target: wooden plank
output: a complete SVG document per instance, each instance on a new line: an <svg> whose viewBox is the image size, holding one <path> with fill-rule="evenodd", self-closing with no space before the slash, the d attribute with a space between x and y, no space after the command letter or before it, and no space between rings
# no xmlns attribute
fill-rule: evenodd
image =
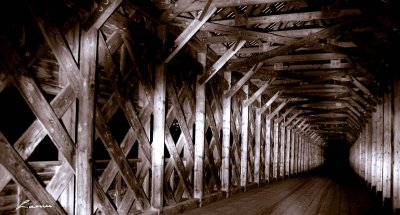
<svg viewBox="0 0 400 215"><path fill-rule="evenodd" d="M279 178L279 159L280 153L279 155L280 141L280 135L279 124L274 121L276 120L272 117L268 117L268 114L267 117L273 120L273 142L271 148L272 146L272 164L273 162L272 168L273 176L273 180L278 180Z"/></svg>
<svg viewBox="0 0 400 215"><path fill-rule="evenodd" d="M198 81L201 84L208 82L213 76L217 74L217 73L226 63L228 61L233 57L236 53L246 42L245 40L242 40L238 41L230 47L228 51L215 62L200 78Z"/></svg>
<svg viewBox="0 0 400 215"><path fill-rule="evenodd" d="M167 84L167 88L168 96L171 100L173 111L174 109L175 116L179 124L181 130L184 135L185 140L185 147L189 152L190 156L187 156L187 165L190 170L193 165L193 157L194 153L193 144L193 140L187 124L185 118L183 110L177 95L170 79ZM167 147L171 155L174 160L175 166L177 168L177 172L184 184L191 197L193 194L193 192L191 184L188 180L188 175L185 170L185 167L181 161L179 153L176 149L173 139L171 138ZM166 126L166 130L168 130L169 126Z"/></svg>
<svg viewBox="0 0 400 215"><path fill-rule="evenodd" d="M222 160L221 187L222 191L224 191L228 194L229 194L230 170L230 152L231 120L231 97L228 98L222 97L223 120L222 125ZM225 72L224 76L225 79L228 83L230 87L231 81L231 72Z"/></svg>
<svg viewBox="0 0 400 215"><path fill-rule="evenodd" d="M222 34L231 34L235 35L239 38L237 39L250 40L255 40L259 39L270 42L274 43L283 44L288 44L297 40L295 38L277 35L272 33L268 33L250 30L244 29L244 28L228 26L214 23L212 22L208 22L203 24L202 31L213 32L218 32ZM190 19L179 17L178 16L175 20L181 23L185 23L189 21ZM262 48L262 49L266 48L267 50L270 48L266 47Z"/></svg>
<svg viewBox="0 0 400 215"><path fill-rule="evenodd" d="M285 154L286 140L286 128L282 126L282 124L281 123L279 128L280 130L280 153L280 162L279 160L280 166L280 171L279 177L282 179L286 178L285 177L285 160L286 152Z"/></svg>
<svg viewBox="0 0 400 215"><path fill-rule="evenodd" d="M272 139L271 127L272 125L272 120L265 117L266 124L265 141L265 148L264 146L265 152L265 161L264 168L265 166L264 172L266 181L270 182L271 180L271 173L270 175L271 169L270 167L271 163L271 145L273 140Z"/></svg>
<svg viewBox="0 0 400 215"><path fill-rule="evenodd" d="M223 95L226 97L230 97L234 95L248 80L252 77L263 64L264 63L260 63L258 64L253 66L239 81L234 84L226 94ZM247 97L245 101L249 100L248 99ZM249 105L244 105L247 106Z"/></svg>
<svg viewBox="0 0 400 215"><path fill-rule="evenodd" d="M82 35L82 45L80 69L81 73L81 84L79 98L79 109L77 139L77 148L76 159L77 157L76 176L77 196L76 207L77 213L88 214L92 212L93 208L92 200L93 202L92 171L93 173L92 163L93 155L92 155L94 140L94 123L95 91L96 73L97 41L98 34L96 30L90 30Z"/></svg>
<svg viewBox="0 0 400 215"><path fill-rule="evenodd" d="M371 137L372 141L371 154L371 182L372 188L373 186L376 192L377 180L377 173L378 169L377 164L377 155L378 157L377 150L377 139L378 141L377 134L378 133L377 126L377 120L378 122L377 112L374 112L372 115L372 130Z"/></svg>
<svg viewBox="0 0 400 215"><path fill-rule="evenodd" d="M37 118L29 127L19 138L15 143L13 147L20 156L25 160L31 155L36 147L45 137L47 133ZM60 118L67 108L71 105L74 100L75 96L74 92L70 86L68 85L54 98L50 104L58 118L59 116ZM7 185L11 178L8 174L4 174L4 177L0 177L0 191ZM0 166L0 173L6 170Z"/></svg>
<svg viewBox="0 0 400 215"><path fill-rule="evenodd" d="M205 97L206 90L205 85L201 85L196 82L196 108L195 145L195 153L194 176L194 198L198 198L200 201L200 205L202 205L202 200L204 193L203 194L204 171L204 152L205 136L205 132L206 104L205 106L206 100L206 95ZM204 69L206 65L206 53L202 52L197 52L197 59L202 65Z"/></svg>
<svg viewBox="0 0 400 215"><path fill-rule="evenodd" d="M275 108L273 112L267 115L268 118L272 118L276 116L274 115L277 115L282 108L286 106L285 105L290 101L290 98L285 100L276 108Z"/></svg>
<svg viewBox="0 0 400 215"><path fill-rule="evenodd" d="M262 116L261 114L259 115L256 114L255 119L255 135L254 158L254 181L259 187L261 177L260 174L262 171L260 163L261 161L261 156L262 132Z"/></svg>
<svg viewBox="0 0 400 215"><path fill-rule="evenodd" d="M350 27L351 25L355 20L356 19L351 19L353 20L343 22L334 26L330 27L318 32L311 35L298 40L294 41L283 46L277 48L265 53L256 56L248 59L247 61L234 64L230 65L230 66L234 67L239 66L253 65L257 63L276 56L286 54L291 51L304 46L308 44L311 44L320 39L322 39L326 38L335 34L340 30L345 27Z"/></svg>
<svg viewBox="0 0 400 215"><path fill-rule="evenodd" d="M103 213L113 215L119 214L118 213L110 201L107 195L102 189L98 182L95 180L93 180L93 188L94 192L93 194L94 204L93 208L99 208L102 212Z"/></svg>
<svg viewBox="0 0 400 215"><path fill-rule="evenodd" d="M275 78L271 78L273 79L270 79L262 86L249 98L244 101L244 105L247 106L251 105L254 101L258 99L264 92L275 80Z"/></svg>
<svg viewBox="0 0 400 215"><path fill-rule="evenodd" d="M242 101L241 114L242 112L241 121L241 147L240 172L240 186L244 188L246 191L248 177L247 172L248 174L248 158L249 130L249 106L244 106L243 102ZM243 90L245 94L245 99L249 98L248 97L249 86L247 85L243 85Z"/></svg>
<svg viewBox="0 0 400 215"><path fill-rule="evenodd" d="M193 160L194 151L193 144L194 142L192 138L190 130L185 120L185 117L184 112L177 96L173 85L172 84L171 80L169 80L167 84L167 89L168 95L172 102L172 106L174 110L176 118L180 126L180 128L186 140L186 144L185 144L187 149L190 153L191 156L186 158Z"/></svg>
<svg viewBox="0 0 400 215"><path fill-rule="evenodd" d="M244 5L248 5L267 4L279 2L290 2L295 0L247 0L236 1L238 0L226 0L228 1L220 0L213 0L211 6L213 6L219 8L232 7ZM186 12L195 11L203 9L206 5L208 1L196 1L184 10L181 12Z"/></svg>
<svg viewBox="0 0 400 215"><path fill-rule="evenodd" d="M9 55L1 57L3 58L5 63L6 69L9 74L14 80L15 85L31 109L46 129L50 138L63 155L70 165L71 169L74 170L75 166L75 147L70 137L61 124L53 110L42 94L40 88L36 84L32 77L30 76L25 68L19 66L19 59L15 52L10 49L9 44L3 44L3 49ZM19 71L15 69L20 67Z"/></svg>
<svg viewBox="0 0 400 215"><path fill-rule="evenodd" d="M47 12L45 12L43 8L40 8L31 3L27 2L32 14L44 37L51 50L58 62L61 68L65 71L71 71L67 73L71 85L77 92L79 88L79 82L77 78L80 72L73 54L69 48L68 44L59 30L53 22L49 20Z"/></svg>
<svg viewBox="0 0 400 215"><path fill-rule="evenodd" d="M7 170L13 179L23 191L27 198L31 201L37 202L41 205L46 205L42 209L46 212L50 214L66 214L62 207L53 198L42 186L41 182L35 177L28 166L13 148L8 142L4 136L2 132L0 132L0 151L4 152L0 158L0 162Z"/></svg>
<svg viewBox="0 0 400 215"><path fill-rule="evenodd" d="M163 178L164 172L164 152L165 130L165 113L166 91L166 76L165 65L164 63L156 65L155 77L154 98L154 110L153 114L154 120L153 132L152 153L152 177L151 206L160 211L163 207L163 198L164 200L163 192L164 188L163 187L164 182ZM166 39L166 26L159 26L157 30L159 35L162 39Z"/></svg>
<svg viewBox="0 0 400 215"><path fill-rule="evenodd" d="M112 138L111 132L107 126L104 118L102 114L98 108L96 110L96 129L102 141L110 156L116 164L117 167L121 175L129 189L133 190L135 194L136 200L140 204L137 204L145 210L150 208L149 202L140 184L134 174L128 162L125 157L123 152L113 137Z"/></svg>
<svg viewBox="0 0 400 215"><path fill-rule="evenodd" d="M217 9L218 8L213 7L206 11L202 11L185 29L175 40L174 45L174 49L170 55L165 59L165 63L169 63L170 61L183 47L196 33L203 25L214 13Z"/></svg>
<svg viewBox="0 0 400 215"><path fill-rule="evenodd" d="M284 91L278 91L263 105L262 106L259 110L258 109L257 115L259 114L263 114L271 105L283 92Z"/></svg>
<svg viewBox="0 0 400 215"><path fill-rule="evenodd" d="M291 146L291 130L283 126L286 131L285 151L285 160L284 158L285 166L285 172L284 170L285 177L290 177L290 162L291 156L290 158Z"/></svg>
<svg viewBox="0 0 400 215"><path fill-rule="evenodd" d="M321 19L332 19L345 17L350 16L357 16L363 14L360 10L356 8L352 9L342 9L337 13L327 14L322 11L305 12L273 15L263 16L249 17L247 21L249 25L254 25L259 24L266 25L274 23L285 22L291 22L304 21L304 22ZM213 22L218 24L232 26L236 26L235 19L225 19L223 20L213 20Z"/></svg>
<svg viewBox="0 0 400 215"><path fill-rule="evenodd" d="M163 12L160 18L162 22L169 22L171 21L177 16L181 13L187 8L195 2L195 0L182 0L178 1L173 4L168 5L169 7L168 9Z"/></svg>
<svg viewBox="0 0 400 215"><path fill-rule="evenodd" d="M100 29L101 27L120 5L121 4L123 0L104 0L98 4L96 9L94 11L84 23L83 25L83 29L84 31L88 31L90 29Z"/></svg>
<svg viewBox="0 0 400 215"><path fill-rule="evenodd" d="M395 210L399 210L400 208L400 79L397 78L394 83L393 107L393 126L392 130L393 136L393 159L394 157L393 164L393 209Z"/></svg>
<svg viewBox="0 0 400 215"><path fill-rule="evenodd" d="M273 31L273 34L283 37L300 38L308 36L319 31L323 30L323 28L312 28L308 29L303 29L287 30L283 30ZM223 36L219 36L207 37L202 38L202 41L207 44L227 43L236 41L238 37L237 35L227 35ZM247 53L249 54L254 53L258 53L262 52L269 51L279 46L275 46L271 45L268 43L259 43L259 47L245 48L241 49L238 53ZM243 35L243 38L247 40L253 40L262 39L251 35Z"/></svg>
<svg viewBox="0 0 400 215"><path fill-rule="evenodd" d="M384 94L383 115L383 152L382 157L383 155L383 163L382 167L383 171L383 189L382 187L383 193L383 201L391 198L391 187L392 177L391 179L392 171L392 98L392 94L388 92Z"/></svg>

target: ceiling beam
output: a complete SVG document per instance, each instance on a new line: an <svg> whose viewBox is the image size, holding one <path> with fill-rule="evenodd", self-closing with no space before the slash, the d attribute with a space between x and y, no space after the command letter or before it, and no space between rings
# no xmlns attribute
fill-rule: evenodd
<svg viewBox="0 0 400 215"><path fill-rule="evenodd" d="M300 13L281 14L277 15L271 15L251 17L247 18L247 25L252 25L261 24L265 25L275 23L286 22L309 21L317 20L322 19L335 19L344 17L349 16L355 16L363 14L359 9L342 9L335 13L325 13L321 11L306 12ZM230 26L236 26L237 24L234 19L226 19L222 20L212 20L213 24L214 23Z"/></svg>
<svg viewBox="0 0 400 215"><path fill-rule="evenodd" d="M285 45L277 48L265 53L256 56L248 59L247 61L234 64L230 65L233 67L239 67L243 66L252 65L276 56L283 55L287 54L292 51L305 46L308 44L312 44L322 39L326 39L326 38L336 34L339 31L345 28L348 28L352 26L357 19L352 19L340 23L334 26L330 27L318 32L311 35L295 41L288 43Z"/></svg>
<svg viewBox="0 0 400 215"><path fill-rule="evenodd" d="M280 2L288 2L299 1L297 0L239 0L241 1L235 0L214 0L211 5L212 6L219 8L225 8L246 5L247 5L268 4ZM206 6L207 2L208 1L202 0L198 1L196 1L191 5L184 10L184 12L196 11L200 10Z"/></svg>

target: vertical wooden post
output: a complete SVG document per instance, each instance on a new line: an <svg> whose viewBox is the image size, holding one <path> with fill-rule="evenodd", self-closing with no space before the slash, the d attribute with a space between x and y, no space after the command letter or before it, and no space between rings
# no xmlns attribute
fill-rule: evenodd
<svg viewBox="0 0 400 215"><path fill-rule="evenodd" d="M165 130L165 113L166 109L165 105L166 95L166 79L165 64L161 63L156 65L155 75L154 98L154 110L153 115L154 119L153 126L153 132L152 155L152 178L151 203L152 207L158 211L162 209L163 205L163 189L164 163L164 152ZM162 25L157 27L158 36L164 40L166 39L166 26Z"/></svg>
<svg viewBox="0 0 400 215"><path fill-rule="evenodd" d="M376 151L377 143L377 112L374 112L372 115L372 137L371 135L372 140L371 157L371 184L372 188L376 191L377 179L376 181L377 171L377 155Z"/></svg>
<svg viewBox="0 0 400 215"><path fill-rule="evenodd" d="M378 201L382 201L383 178L383 146L384 142L383 137L383 104L379 104L377 108L377 112L376 135L377 140L376 141L376 165L377 169L376 176L376 183L378 195Z"/></svg>
<svg viewBox="0 0 400 215"><path fill-rule="evenodd" d="M196 110L195 133L195 153L194 176L194 198L198 198L200 201L200 205L202 205L203 191L204 173L204 169L203 165L204 161L204 152L205 130L205 113L206 109L205 104L205 100L206 84L202 84L196 83ZM202 65L204 70L206 63L206 52L197 52L197 59Z"/></svg>
<svg viewBox="0 0 400 215"><path fill-rule="evenodd" d="M367 124L366 125L366 131L365 135L366 141L366 156L365 171L366 175L365 177L368 187L371 187L372 185L372 120L369 120Z"/></svg>
<svg viewBox="0 0 400 215"><path fill-rule="evenodd" d="M244 105L244 101L247 100L248 96L248 85L244 85L242 88L245 94L245 100L243 100L242 105L242 115L241 120L242 118L241 135L241 158L240 167L241 171L240 176L240 186L244 188L246 191L247 179L247 173L248 159L247 161L248 153L248 140L249 120L249 106Z"/></svg>
<svg viewBox="0 0 400 215"><path fill-rule="evenodd" d="M142 107L146 107L146 106L149 102L147 98L146 99L145 86L139 85L139 102ZM142 185L144 192L147 196L150 196L150 171L148 170L144 179ZM143 127L147 137L151 137L151 124L150 126L151 121L149 119L144 125L143 123ZM142 147L138 147L138 158L142 159L144 161L146 160L145 153L145 152ZM146 162L141 162L140 164L142 167L140 168L143 168L144 165L147 165ZM124 48L121 49L124 50Z"/></svg>
<svg viewBox="0 0 400 215"><path fill-rule="evenodd" d="M265 162L264 166L265 180L269 182L270 182L270 174L271 156L271 146L272 142L271 129L272 124L271 121L273 120L268 118L270 117L266 116L266 123L265 142L265 148L264 146L265 154Z"/></svg>
<svg viewBox="0 0 400 215"><path fill-rule="evenodd" d="M274 128L274 133L273 150L273 178L274 180L278 180L278 173L279 163L278 165L279 159L279 138L279 123L277 123L275 119L273 119L274 123L273 130Z"/></svg>
<svg viewBox="0 0 400 215"><path fill-rule="evenodd" d="M23 204L23 202L27 199L24 193L22 188L18 186L17 187L17 204L18 206L22 204ZM17 211L16 209L16 214L19 215L26 215L26 210L24 209L18 209Z"/></svg>
<svg viewBox="0 0 400 215"><path fill-rule="evenodd" d="M291 145L291 130L286 128L285 126L286 132L286 141L285 145L286 149L285 154L285 176L288 177L290 176L290 159Z"/></svg>
<svg viewBox="0 0 400 215"><path fill-rule="evenodd" d="M262 116L261 114L257 114L255 120L255 145L254 149L255 153L254 169L254 181L259 187L260 179L260 167L261 155L260 157L261 151L261 145L262 125Z"/></svg>
<svg viewBox="0 0 400 215"><path fill-rule="evenodd" d="M391 187L392 183L391 183L392 157L392 103L391 92L388 92L384 94L384 126L383 133L384 131L384 136L383 159L383 197L385 202L391 198Z"/></svg>
<svg viewBox="0 0 400 215"><path fill-rule="evenodd" d="M229 190L230 176L229 178L230 170L230 138L231 130L230 126L231 122L231 97L226 98L222 96L223 114L223 125L222 152L222 179L221 181L222 185L221 187L222 191L226 192L226 197L230 196L229 195ZM228 82L229 88L231 87L231 72L225 72L224 75L225 80Z"/></svg>
<svg viewBox="0 0 400 215"><path fill-rule="evenodd" d="M294 145L295 137L295 133L292 129L288 129L290 130L291 139L290 137L290 156L289 163L290 161L289 168L289 176L293 176L294 174Z"/></svg>
<svg viewBox="0 0 400 215"><path fill-rule="evenodd" d="M75 144L76 141L76 127L77 123L76 112L76 102L74 102L68 110L64 114L61 118L66 129L66 130ZM71 180L69 184L59 198L60 203L68 214L74 214L75 189L75 181ZM69 31L66 37L67 41L69 39L71 40L70 45L72 42L71 50L74 55L75 59L78 59L79 49L79 39L80 41L79 32L80 26L78 25L72 29L74 30ZM59 70L59 87L64 88L69 84L68 73L70 71L66 71L60 67ZM59 152L59 159L66 163L66 161L63 157L61 152Z"/></svg>
<svg viewBox="0 0 400 215"><path fill-rule="evenodd" d="M281 132L280 150L280 176L283 180L285 176L285 168L286 164L285 160L286 154L286 129L283 125L283 123L282 122L280 126Z"/></svg>
<svg viewBox="0 0 400 215"><path fill-rule="evenodd" d="M93 28L82 34L82 43L80 67L81 73L81 79L82 81L80 86L79 101L79 114L78 131L77 136L78 138L76 156L77 161L76 164L76 207L75 209L77 214L91 214L93 209L93 194L92 175L93 169L92 162L93 158L92 157L94 138L94 122L95 116L94 112L95 108L95 87L97 47L98 32Z"/></svg>
<svg viewBox="0 0 400 215"><path fill-rule="evenodd" d="M400 79L398 78L397 78L394 85L394 91L393 89L394 94L393 99L393 126L392 130L393 134L393 170L393 207L398 213L400 210Z"/></svg>

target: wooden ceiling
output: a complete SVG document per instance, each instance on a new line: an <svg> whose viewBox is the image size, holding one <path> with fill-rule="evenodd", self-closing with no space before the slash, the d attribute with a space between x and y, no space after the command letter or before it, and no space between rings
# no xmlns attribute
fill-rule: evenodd
<svg viewBox="0 0 400 215"><path fill-rule="evenodd" d="M144 55L142 60L162 62L179 65L178 55L207 51L208 64L206 69L199 79L200 84L215 80L225 82L221 77L224 71L232 71L236 74L231 89L224 96L231 96L239 91L244 84L250 83L250 97L246 102L247 106L252 103L261 95L261 110L272 112L299 129L313 137L327 143L341 141L352 144L375 108L376 104L381 102L381 93L387 89L386 84L399 68L396 56L400 47L399 28L399 19L395 15L399 5L395 1L319 0L196 0L161 1L139 0L105 0L96 2L104 6L104 10L111 15L101 28L102 33L106 39L111 41L115 34L124 34L126 39L136 38L132 41ZM59 91L58 64L41 35L40 31L52 31L50 23L66 35L66 41L80 33L70 30L77 23L92 19L86 14L92 14L91 2L81 2L77 0L42 0L34 3L18 2L10 3L9 10L2 14L3 29L2 36L12 41L21 56L25 56L21 63L33 68L36 78L47 93L54 94ZM163 48L155 33L157 25L166 25L169 32L168 40ZM7 76L0 72L0 92L9 84ZM44 15L39 11L48 11Z"/></svg>

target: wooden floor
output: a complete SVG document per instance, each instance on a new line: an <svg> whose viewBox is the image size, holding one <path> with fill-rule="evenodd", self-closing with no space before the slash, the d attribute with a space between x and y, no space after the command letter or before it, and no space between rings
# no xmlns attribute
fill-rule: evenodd
<svg viewBox="0 0 400 215"><path fill-rule="evenodd" d="M380 214L384 214L378 210L371 195L363 187L358 181L350 180L336 180L331 177L316 175L293 178L265 185L259 189L255 189L242 193L236 194L227 199L221 200L203 207L187 211L183 214L200 215L237 215L260 215L264 214L285 215L311 215L315 214L342 215L365 215Z"/></svg>

